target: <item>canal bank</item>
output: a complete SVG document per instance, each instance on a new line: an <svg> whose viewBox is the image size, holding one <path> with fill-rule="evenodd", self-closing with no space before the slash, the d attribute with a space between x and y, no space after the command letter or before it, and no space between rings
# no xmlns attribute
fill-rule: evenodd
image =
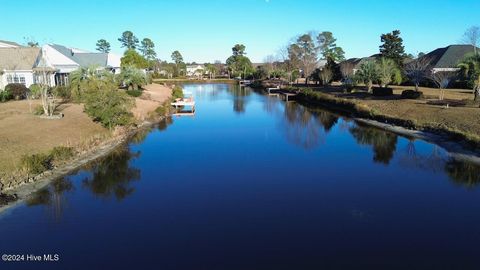
<svg viewBox="0 0 480 270"><path fill-rule="evenodd" d="M385 100L383 105L378 107L371 107L370 104L363 102L354 98L342 98L321 90L316 91L308 88L289 88L281 91L289 92L293 94L296 101L306 106L325 108L364 123L405 136L409 136L419 139L425 140L443 147L461 157L480 163L480 138L477 133L473 133L475 129L467 131L453 127L447 123L443 123L423 121L410 117L402 117L398 114L393 116L385 113L382 109L382 107L388 106L388 102L393 102L390 100ZM468 122L474 120L470 115L463 118L458 118L458 126L477 125L478 123ZM477 115L480 109L473 108L472 108ZM444 109L440 108L440 110L453 110L456 108ZM402 105L395 104L393 107Z"/></svg>
<svg viewBox="0 0 480 270"><path fill-rule="evenodd" d="M147 268L152 265L167 269L193 269L199 266L210 269L236 269L240 260L244 269L257 267L293 269L298 268L313 269L353 262L345 267L379 264L378 257L358 254L385 254L388 259L381 262L384 268L407 268L412 265L428 265L439 269L442 265L471 266L478 262L474 248L480 240L475 230L464 230L480 222L478 181L471 181L479 167L454 160L445 150L435 145L360 124L350 118L319 109L311 109L296 102L286 102L231 85L216 84L212 85L185 85L185 90L195 95L197 109L194 117L174 117L168 126L161 125L130 141L121 154L116 151L65 177L0 217L1 249L13 252L49 252L61 249L61 260L53 268L62 269L74 264L79 269L91 268L98 263L95 254L102 254L102 260L111 268ZM44 264L35 269L53 269L51 265ZM432 256L445 253L452 254L448 256Z"/></svg>

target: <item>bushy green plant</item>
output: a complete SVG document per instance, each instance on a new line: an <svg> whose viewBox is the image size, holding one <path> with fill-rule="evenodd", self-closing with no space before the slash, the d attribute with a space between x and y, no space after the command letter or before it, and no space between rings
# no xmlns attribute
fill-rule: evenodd
<svg viewBox="0 0 480 270"><path fill-rule="evenodd" d="M38 105L34 107L33 114L36 115L43 115L44 113L44 109L42 105Z"/></svg>
<svg viewBox="0 0 480 270"><path fill-rule="evenodd" d="M129 90L138 90L140 86L141 87L147 84L147 79L146 75L142 70L137 68L133 66L124 66L126 67L122 67L122 70L118 78L121 84L126 86Z"/></svg>
<svg viewBox="0 0 480 270"><path fill-rule="evenodd" d="M28 171L30 173L35 174L39 174L49 169L50 169L51 165L52 158L50 155L44 154L34 154L32 155L24 155L21 159L21 163L22 167Z"/></svg>
<svg viewBox="0 0 480 270"><path fill-rule="evenodd" d="M5 91L7 91L11 94L14 99L24 99L26 96L29 90L24 84L18 83L11 83L7 85L6 84Z"/></svg>
<svg viewBox="0 0 480 270"><path fill-rule="evenodd" d="M53 88L52 91L53 92L55 96L65 99L70 99L71 97L71 89L70 87L62 86L57 86Z"/></svg>
<svg viewBox="0 0 480 270"><path fill-rule="evenodd" d="M172 91L172 97L173 99L182 98L184 97L183 91L181 87L179 86L175 86Z"/></svg>
<svg viewBox="0 0 480 270"><path fill-rule="evenodd" d="M70 78L70 87L69 91L72 99L79 102L83 101L83 94L88 91L101 91L104 89L111 87L114 83L114 78L113 74L109 72L104 70L99 70L96 66L92 66L87 68L82 67L70 73L69 80Z"/></svg>
<svg viewBox="0 0 480 270"><path fill-rule="evenodd" d="M373 61L368 61L366 62L361 64L360 68L356 73L355 75L357 80L362 82L366 84L368 92L371 93L372 86L374 81L378 80L379 74L378 68L376 63Z"/></svg>
<svg viewBox="0 0 480 270"><path fill-rule="evenodd" d="M41 91L41 86L37 84L33 84L31 85L30 85L29 89L31 98L35 99L40 97Z"/></svg>
<svg viewBox="0 0 480 270"><path fill-rule="evenodd" d="M5 90L0 90L0 102L5 102L13 98L10 92Z"/></svg>
<svg viewBox="0 0 480 270"><path fill-rule="evenodd" d="M133 116L130 111L134 104L134 100L124 92L117 90L114 86L100 91L89 91L85 93L85 112L96 121L100 122L105 127L111 129L117 126L127 125L133 122Z"/></svg>
<svg viewBox="0 0 480 270"><path fill-rule="evenodd" d="M377 66L378 78L382 87L386 87L391 83L393 82L397 84L400 84L402 80L401 72L400 71L397 67L395 62L391 59L383 57L377 62Z"/></svg>
<svg viewBox="0 0 480 270"><path fill-rule="evenodd" d="M140 90L126 90L126 93L130 96L134 97L138 97L142 95L142 91Z"/></svg>

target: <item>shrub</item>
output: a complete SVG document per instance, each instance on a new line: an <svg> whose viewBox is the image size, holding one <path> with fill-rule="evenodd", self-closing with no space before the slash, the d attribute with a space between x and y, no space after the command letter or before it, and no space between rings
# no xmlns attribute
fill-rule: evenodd
<svg viewBox="0 0 480 270"><path fill-rule="evenodd" d="M168 110L168 106L162 105L158 107L157 107L155 111L157 113L160 115L165 115L167 114L169 109Z"/></svg>
<svg viewBox="0 0 480 270"><path fill-rule="evenodd" d="M411 90L405 90L401 92L401 97L405 99L418 99L423 97L423 92L419 91Z"/></svg>
<svg viewBox="0 0 480 270"><path fill-rule="evenodd" d="M7 85L6 84L5 90L9 92L12 96L14 98L18 100L19 99L24 99L26 96L29 90L25 85L18 83L12 83Z"/></svg>
<svg viewBox="0 0 480 270"><path fill-rule="evenodd" d="M39 98L41 94L41 86L37 84L31 84L29 88L30 94L33 99Z"/></svg>
<svg viewBox="0 0 480 270"><path fill-rule="evenodd" d="M134 97L138 97L142 95L142 91L140 90L126 90L126 93L130 96Z"/></svg>
<svg viewBox="0 0 480 270"><path fill-rule="evenodd" d="M184 97L183 91L181 87L179 86L175 86L172 91L172 97L173 99L182 98Z"/></svg>
<svg viewBox="0 0 480 270"><path fill-rule="evenodd" d="M0 92L0 102L5 102L13 98L12 97L12 96L10 92L5 90L1 91Z"/></svg>
<svg viewBox="0 0 480 270"><path fill-rule="evenodd" d="M111 129L117 126L127 125L132 123L133 117L132 113L130 111L134 104L134 100L124 92L119 90L110 88L99 91L89 91L85 93L85 112L96 121L100 122L105 127Z"/></svg>
<svg viewBox="0 0 480 270"><path fill-rule="evenodd" d="M139 87L141 87L147 83L147 78L145 73L140 69L136 68L133 66L123 66L122 69L121 73L119 74L118 79L120 80L121 84L125 85L129 90L138 90Z"/></svg>
<svg viewBox="0 0 480 270"><path fill-rule="evenodd" d="M393 95L393 90L392 88L382 87L374 87L372 92L373 96L388 96Z"/></svg>
<svg viewBox="0 0 480 270"><path fill-rule="evenodd" d="M53 88L52 91L54 95L60 97L64 99L70 99L71 97L71 89L70 87L62 86L57 86Z"/></svg>
<svg viewBox="0 0 480 270"><path fill-rule="evenodd" d="M54 160L66 160L74 156L74 151L72 147L60 146L56 146L58 147L54 147L50 153L51 158Z"/></svg>
<svg viewBox="0 0 480 270"><path fill-rule="evenodd" d="M42 105L38 105L34 108L33 113L35 115L43 115L44 113L44 109Z"/></svg>
<svg viewBox="0 0 480 270"><path fill-rule="evenodd" d="M28 171L30 173L35 174L39 174L51 168L51 161L52 159L50 155L42 154L35 154L33 155L24 155L21 160L22 167Z"/></svg>

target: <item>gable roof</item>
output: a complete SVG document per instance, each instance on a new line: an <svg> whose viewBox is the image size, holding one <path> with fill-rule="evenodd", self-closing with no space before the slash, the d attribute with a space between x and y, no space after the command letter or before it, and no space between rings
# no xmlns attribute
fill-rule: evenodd
<svg viewBox="0 0 480 270"><path fill-rule="evenodd" d="M432 68L456 68L460 61L468 54L474 52L474 47L471 45L451 45L446 47L437 49L421 57L420 59L427 59L427 60Z"/></svg>
<svg viewBox="0 0 480 270"><path fill-rule="evenodd" d="M0 70L32 70L38 57L40 52L40 48L20 47L16 47L18 48L12 47L14 48L0 48Z"/></svg>
<svg viewBox="0 0 480 270"><path fill-rule="evenodd" d="M120 67L120 57L114 54L110 53L97 53L87 52L87 51L74 48L69 48L65 46L56 44L51 44L50 46L65 56L79 65L83 67L97 66L102 67Z"/></svg>
<svg viewBox="0 0 480 270"><path fill-rule="evenodd" d="M8 41L2 40L0 40L0 48L7 48L18 47L22 47L21 45L15 42Z"/></svg>

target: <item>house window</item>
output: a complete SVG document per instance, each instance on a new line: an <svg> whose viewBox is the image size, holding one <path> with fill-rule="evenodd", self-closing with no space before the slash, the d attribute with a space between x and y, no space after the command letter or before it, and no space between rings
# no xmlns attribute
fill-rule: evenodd
<svg viewBox="0 0 480 270"><path fill-rule="evenodd" d="M21 75L7 75L7 84L14 83L20 83L25 85L26 83L25 77Z"/></svg>

